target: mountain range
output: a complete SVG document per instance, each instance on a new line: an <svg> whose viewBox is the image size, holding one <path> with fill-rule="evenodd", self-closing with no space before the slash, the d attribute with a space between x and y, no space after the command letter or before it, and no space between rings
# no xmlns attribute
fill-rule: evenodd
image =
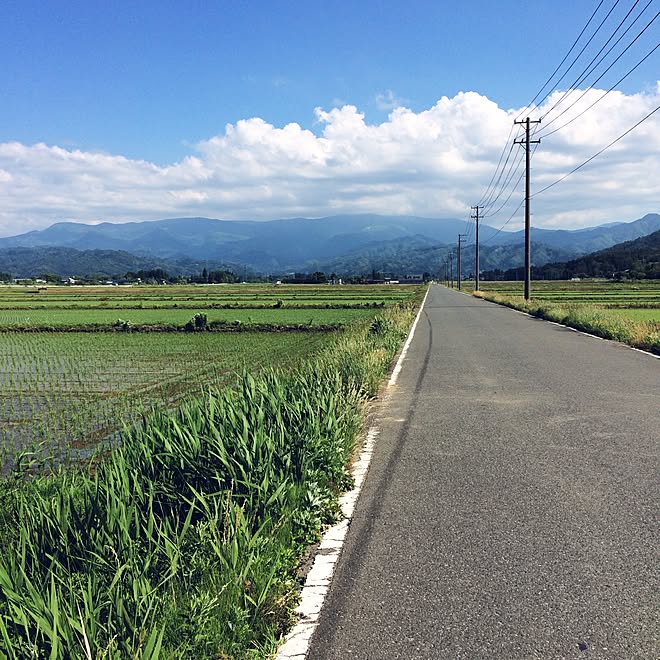
<svg viewBox="0 0 660 660"><path fill-rule="evenodd" d="M116 273L128 270L158 267L173 273L198 272L200 268L224 266L268 273L321 270L341 274L362 274L374 270L396 272L437 272L449 251L455 247L458 234L467 230L463 220L365 214L335 216L317 219L298 218L267 221L232 221L203 218L179 218L118 224L106 223L91 225L67 222L54 224L46 229L0 239L0 270L17 274L26 272L19 259L28 259L28 253L8 252L10 248L65 248L85 252L79 264L73 251L59 260L69 264L70 273L55 271L62 275L96 272ZM534 265L567 260L660 230L660 214L649 214L633 222L611 223L581 231L532 229L532 258ZM480 228L480 270L517 267L522 262L524 232L505 232L484 224ZM467 239L463 251L464 274L474 270L474 247ZM115 269L109 251L118 252ZM54 270L42 259L43 272ZM37 264L31 263L32 275ZM99 250L105 253L87 254Z"/></svg>
<svg viewBox="0 0 660 660"><path fill-rule="evenodd" d="M200 273L205 267L207 270L228 269L240 274L244 271L239 266L206 261L202 262L187 258L173 259L163 259L156 257L140 256L121 250L81 250L65 247L13 247L0 249L0 273L8 274L16 278L26 278L49 274L53 274L63 277L86 276L111 277L121 277L127 273L160 269L172 276L190 275Z"/></svg>
<svg viewBox="0 0 660 660"><path fill-rule="evenodd" d="M568 279L575 277L583 277L649 279L660 279L660 230L648 235L629 241L562 263L549 263L532 268L532 278L537 280ZM523 279L522 267L496 272L483 272L483 278L508 280Z"/></svg>

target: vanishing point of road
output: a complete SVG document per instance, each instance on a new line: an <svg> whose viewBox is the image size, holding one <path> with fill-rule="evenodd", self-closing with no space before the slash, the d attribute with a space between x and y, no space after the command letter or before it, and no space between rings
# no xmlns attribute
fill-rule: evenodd
<svg viewBox="0 0 660 660"><path fill-rule="evenodd" d="M539 658L660 658L657 532L660 360L612 342L600 340L437 286L432 286L397 383L380 407L380 436L308 657L314 660L378 659Z"/></svg>

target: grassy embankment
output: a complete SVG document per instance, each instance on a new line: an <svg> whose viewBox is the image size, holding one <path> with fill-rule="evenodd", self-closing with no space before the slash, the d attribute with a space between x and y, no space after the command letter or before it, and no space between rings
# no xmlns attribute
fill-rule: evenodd
<svg viewBox="0 0 660 660"><path fill-rule="evenodd" d="M635 309L627 310L620 308L607 308L590 304L588 300L581 302L576 301L562 302L560 298L553 300L537 300L532 297L528 302L521 296L508 295L494 291L478 291L471 294L478 297L525 312L540 318L560 323L604 338L618 341L660 355L660 321L634 318Z"/></svg>
<svg viewBox="0 0 660 660"><path fill-rule="evenodd" d="M360 430L364 402L374 395L412 321L416 305L403 302L338 334L316 359L293 371L242 376L237 387L211 391L174 413L151 416L140 425L123 433L121 445L102 461L92 463L85 469L62 469L49 476L31 477L29 469L16 469L11 478L0 483L0 537L4 550L0 563L0 649L10 658L252 658L269 656L289 624L296 596L295 573L301 555L323 526L337 517L337 495L351 484L347 464Z"/></svg>

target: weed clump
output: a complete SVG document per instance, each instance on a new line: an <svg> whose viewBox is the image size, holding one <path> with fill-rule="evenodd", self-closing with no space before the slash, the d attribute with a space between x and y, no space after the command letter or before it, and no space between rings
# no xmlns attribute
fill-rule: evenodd
<svg viewBox="0 0 660 660"><path fill-rule="evenodd" d="M204 313L197 313L185 324L184 328L187 332L202 331L207 329L208 325L208 316Z"/></svg>
<svg viewBox="0 0 660 660"><path fill-rule="evenodd" d="M130 320L125 320L120 318L112 323L112 327L117 330L124 332L129 332L133 330L133 325Z"/></svg>

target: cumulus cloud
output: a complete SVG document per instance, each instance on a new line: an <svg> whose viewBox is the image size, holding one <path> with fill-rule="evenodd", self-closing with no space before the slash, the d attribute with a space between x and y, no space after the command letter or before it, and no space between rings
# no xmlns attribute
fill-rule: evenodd
<svg viewBox="0 0 660 660"><path fill-rule="evenodd" d="M189 215L241 219L264 219L366 212L464 218L482 197L494 172L514 120L522 110L502 108L481 94L469 92L441 98L433 107L416 112L397 104L382 123L370 124L359 109L351 105L316 110L315 132L293 123L278 128L257 117L226 125L224 132L196 144L187 158L166 167L124 157L42 144L27 145L16 142L0 144L0 235L9 235L46 227L56 221L117 222ZM534 198L533 209L535 227L582 227L610 221L634 219L650 211L658 211L660 194L660 111L593 162L558 185ZM539 190L566 174L660 105L660 83L653 92L634 94L611 92L579 118L544 139L533 157L532 191ZM535 136L542 136L572 120L605 93L591 89L581 97L578 92L555 107L562 94L557 91L529 116L544 118ZM506 221L519 202L523 191L520 182L500 212L487 221L496 226ZM520 162L522 149L515 146L510 162ZM506 229L520 227L521 213L512 219ZM489 211L496 211L506 199L508 190ZM571 109L558 118L564 106Z"/></svg>

